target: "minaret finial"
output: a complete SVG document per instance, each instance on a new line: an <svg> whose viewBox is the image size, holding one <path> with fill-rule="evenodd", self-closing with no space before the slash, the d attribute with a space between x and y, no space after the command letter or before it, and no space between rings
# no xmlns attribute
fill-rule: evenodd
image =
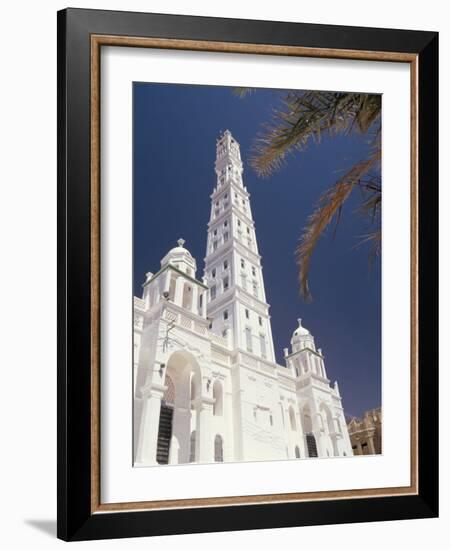
<svg viewBox="0 0 450 550"><path fill-rule="evenodd" d="M299 327L302 327L302 319L300 318L297 319Z"/></svg>
<svg viewBox="0 0 450 550"><path fill-rule="evenodd" d="M181 238L177 240L177 243L179 247L183 247L186 241L183 239Z"/></svg>

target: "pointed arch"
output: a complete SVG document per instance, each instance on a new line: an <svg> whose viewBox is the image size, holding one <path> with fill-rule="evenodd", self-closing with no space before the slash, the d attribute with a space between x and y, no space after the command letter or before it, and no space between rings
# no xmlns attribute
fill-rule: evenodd
<svg viewBox="0 0 450 550"><path fill-rule="evenodd" d="M171 464L189 463L191 456L191 392L198 396L201 375L200 366L194 355L188 351L179 349L173 352L167 360L165 372L165 381L166 389L163 400L160 415L160 421L158 429L157 454L160 463L166 463L169 455ZM194 435L198 440L198 432ZM186 415L186 409L190 413Z"/></svg>

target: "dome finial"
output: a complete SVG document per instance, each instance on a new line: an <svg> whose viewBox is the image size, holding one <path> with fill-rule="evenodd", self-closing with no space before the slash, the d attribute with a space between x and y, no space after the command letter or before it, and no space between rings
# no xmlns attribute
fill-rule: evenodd
<svg viewBox="0 0 450 550"><path fill-rule="evenodd" d="M186 241L183 239L181 238L177 240L177 243L179 247L183 247Z"/></svg>
<svg viewBox="0 0 450 550"><path fill-rule="evenodd" d="M302 325L302 319L298 317L297 322L298 320L298 325L293 334L293 338L304 337L310 336L310 334L309 330Z"/></svg>

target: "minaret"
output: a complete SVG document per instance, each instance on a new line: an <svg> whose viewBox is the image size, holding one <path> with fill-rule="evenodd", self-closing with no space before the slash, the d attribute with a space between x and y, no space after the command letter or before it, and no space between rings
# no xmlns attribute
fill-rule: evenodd
<svg viewBox="0 0 450 550"><path fill-rule="evenodd" d="M217 177L217 183L211 196L211 212L208 227L207 245L205 261L205 281L209 288L209 299L207 309L207 314L211 321L212 331L227 338L228 347L250 353L272 362L275 360L269 310L266 300L262 269L250 204L250 195L243 184L243 165L241 159L239 145L227 129L217 140L215 170Z"/></svg>

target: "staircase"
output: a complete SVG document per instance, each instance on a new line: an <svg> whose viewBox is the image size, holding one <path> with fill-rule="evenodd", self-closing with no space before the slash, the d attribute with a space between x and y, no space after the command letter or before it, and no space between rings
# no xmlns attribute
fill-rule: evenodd
<svg viewBox="0 0 450 550"><path fill-rule="evenodd" d="M311 433L308 433L306 436L307 447L308 451L308 456L311 457L318 457L318 453L317 448L315 436Z"/></svg>
<svg viewBox="0 0 450 550"><path fill-rule="evenodd" d="M157 447L157 460L158 464L168 464L169 460L170 440L171 440L172 430L173 408L161 403Z"/></svg>

